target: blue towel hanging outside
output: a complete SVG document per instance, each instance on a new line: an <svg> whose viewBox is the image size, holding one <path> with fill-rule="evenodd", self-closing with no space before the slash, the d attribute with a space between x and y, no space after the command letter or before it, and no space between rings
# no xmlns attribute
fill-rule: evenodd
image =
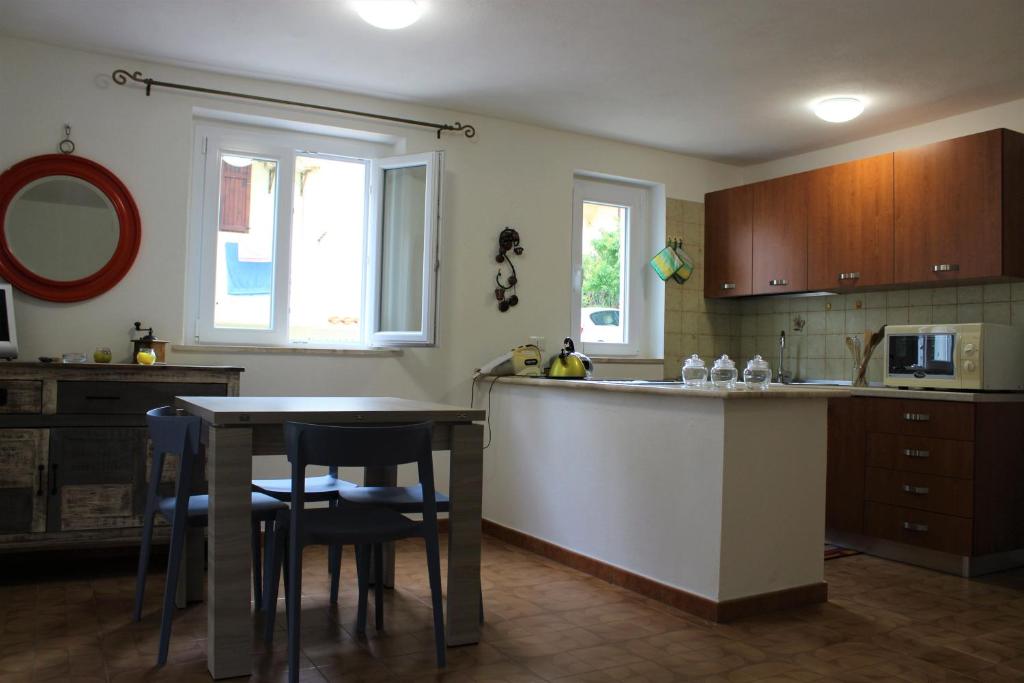
<svg viewBox="0 0 1024 683"><path fill-rule="evenodd" d="M229 295L241 296L260 295L270 294L272 286L273 262L252 262L239 260L237 242L227 242L225 246L225 250L228 281L227 291Z"/></svg>

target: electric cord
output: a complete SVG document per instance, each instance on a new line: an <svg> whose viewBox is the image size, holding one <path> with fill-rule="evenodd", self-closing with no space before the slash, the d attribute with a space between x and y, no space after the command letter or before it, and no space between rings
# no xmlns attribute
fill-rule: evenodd
<svg viewBox="0 0 1024 683"><path fill-rule="evenodd" d="M490 446L492 440L491 411L491 393L496 382L499 376L494 376L487 390L485 424L487 433L487 437L482 449L485 450ZM477 380L483 375L476 373L471 382L471 396L470 407L475 408L475 389Z"/></svg>

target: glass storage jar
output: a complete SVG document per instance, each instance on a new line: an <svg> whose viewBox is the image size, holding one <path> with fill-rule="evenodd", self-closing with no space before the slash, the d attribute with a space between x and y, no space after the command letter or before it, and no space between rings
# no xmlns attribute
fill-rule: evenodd
<svg viewBox="0 0 1024 683"><path fill-rule="evenodd" d="M685 386L700 387L704 385L707 379L707 369L705 363L697 354L693 354L692 356L686 359L682 367L681 376Z"/></svg>
<svg viewBox="0 0 1024 683"><path fill-rule="evenodd" d="M772 373L769 364L760 355L756 355L749 362L743 373L743 377L744 383L748 389L752 389L767 390L771 382Z"/></svg>
<svg viewBox="0 0 1024 683"><path fill-rule="evenodd" d="M728 357L729 356L724 354L716 360L710 372L711 381L716 388L725 389L729 389L734 388L738 375L735 362Z"/></svg>

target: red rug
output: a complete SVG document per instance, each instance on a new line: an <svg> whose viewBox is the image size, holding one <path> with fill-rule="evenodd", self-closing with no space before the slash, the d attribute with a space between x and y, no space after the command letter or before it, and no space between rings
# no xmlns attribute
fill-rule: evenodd
<svg viewBox="0 0 1024 683"><path fill-rule="evenodd" d="M824 559L828 560L851 556L860 554L859 551L853 550L830 544L825 544L824 549Z"/></svg>

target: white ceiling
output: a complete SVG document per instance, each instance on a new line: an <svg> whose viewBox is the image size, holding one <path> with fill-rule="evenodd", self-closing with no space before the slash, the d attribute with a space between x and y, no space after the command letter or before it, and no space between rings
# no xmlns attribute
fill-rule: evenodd
<svg viewBox="0 0 1024 683"><path fill-rule="evenodd" d="M380 31L361 22L346 0L0 0L0 33L105 52L382 96L582 132L735 163L754 163L836 144L1024 96L1024 0L421 0L429 9L420 23L399 32ZM811 99L832 94L861 94L871 101L865 115L846 125L817 121L806 106Z"/></svg>

